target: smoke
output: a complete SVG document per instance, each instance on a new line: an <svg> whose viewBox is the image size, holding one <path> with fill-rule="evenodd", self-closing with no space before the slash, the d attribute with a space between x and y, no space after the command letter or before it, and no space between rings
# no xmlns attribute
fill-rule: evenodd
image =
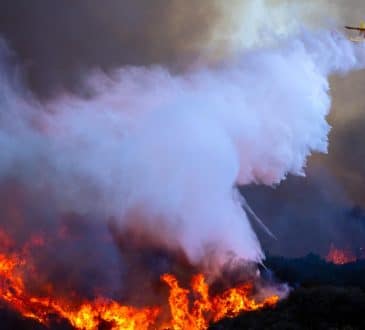
<svg viewBox="0 0 365 330"><path fill-rule="evenodd" d="M298 36L269 47L238 53L232 58L212 67L203 67L178 75L172 75L163 67L123 67L109 76L99 73L89 76L86 84L92 86L97 93L87 100L68 93L47 102L41 102L20 86L14 69L8 69L8 77L1 82L2 96L0 100L0 147L2 154L0 165L1 182L13 178L36 196L44 196L56 213L71 212L106 219L113 217L120 231L130 230L148 237L171 249L182 250L193 264L202 263L207 256L213 256L217 264L225 263L229 255L259 263L264 257L256 236L240 203L236 186L257 183L272 185L280 183L288 174L303 175L307 157L313 152L326 152L329 127L326 120L330 105L328 75L360 67L364 62L364 47L353 45L340 35L326 32L314 33L305 32Z"/></svg>
<svg viewBox="0 0 365 330"><path fill-rule="evenodd" d="M31 88L41 97L53 97L64 89L84 94L91 92L84 89L81 83L84 75L88 74L90 70L97 69L107 72L125 65L139 65L164 64L170 66L172 70L177 70L185 67L203 51L210 39L212 33L223 19L217 0L199 3L194 1L158 0L151 2L147 0L106 0L101 7L99 1L79 1L71 4L67 1L52 1L37 0L31 4L22 0L17 2L6 0L0 3L0 32L15 51L26 73L26 78Z"/></svg>
<svg viewBox="0 0 365 330"><path fill-rule="evenodd" d="M50 98L56 96L64 90L86 95L94 92L83 85L84 78L93 70L100 70L107 74L125 65L141 66L162 65L174 73L188 70L200 63L205 64L218 61L224 58L234 50L251 48L275 43L278 38L291 37L297 34L303 27L312 29L337 27L360 19L359 14L365 10L361 0L342 1L316 0L303 1L297 0L236 0L230 1L216 0L200 2L189 0L157 0L152 2L147 0L105 0L102 7L97 0L79 1L70 5L68 1L53 0L21 1L2 0L0 4L0 33L16 53L28 85L38 96Z"/></svg>
<svg viewBox="0 0 365 330"><path fill-rule="evenodd" d="M352 201L333 175L321 164L313 164L307 169L305 178L291 176L279 186L274 189L267 187L244 187L241 191L246 197L252 207L261 218L265 220L277 239L273 240L262 233L258 232L263 248L269 255L277 255L289 257L305 256L309 253L315 253L324 257L328 254L331 245L350 251L359 257L363 257L364 213L360 208L354 206Z"/></svg>

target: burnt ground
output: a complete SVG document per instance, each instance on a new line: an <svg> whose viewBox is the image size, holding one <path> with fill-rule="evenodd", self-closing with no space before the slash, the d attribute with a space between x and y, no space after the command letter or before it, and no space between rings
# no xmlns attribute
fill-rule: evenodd
<svg viewBox="0 0 365 330"><path fill-rule="evenodd" d="M343 265L335 265L328 263L313 254L306 257L295 259L287 259L280 257L269 257L266 264L271 270L265 276L275 276L277 281L286 281L293 288L288 298L282 301L274 308L244 314L236 318L223 320L217 324L211 326L209 330L217 330L230 329L234 330L243 329L291 329L320 329L346 330L357 329L365 329L365 261L358 261L354 263ZM46 330L45 327L32 320L23 319L15 313L0 307L0 330L20 330L25 329ZM59 330L71 330L70 326L64 321L55 319L52 325L52 329Z"/></svg>
<svg viewBox="0 0 365 330"><path fill-rule="evenodd" d="M22 317L17 313L10 310L0 305L0 329L3 330L47 330L49 329L36 321L31 319L26 319ZM72 330L72 327L68 325L67 321L59 320L55 318L54 322L52 322L52 330Z"/></svg>
<svg viewBox="0 0 365 330"><path fill-rule="evenodd" d="M211 327L210 330L235 329L278 329L282 330L327 329L340 330L365 329L365 261L363 260L343 265L336 265L326 262L318 256L311 254L303 258L289 259L281 257L269 257L266 264L272 271L277 280L289 283L292 289L288 298L282 301L273 309L268 309L245 314L233 319L226 319Z"/></svg>
<svg viewBox="0 0 365 330"><path fill-rule="evenodd" d="M233 319L226 319L211 327L210 330L217 330L230 329L234 330L243 329L272 329L279 330L332 329L341 329L345 330L358 329L365 329L365 292L359 288L351 288L328 286L319 286L321 287L303 288L298 288L291 293L288 299L281 302L273 309L262 310L257 312L248 313Z"/></svg>

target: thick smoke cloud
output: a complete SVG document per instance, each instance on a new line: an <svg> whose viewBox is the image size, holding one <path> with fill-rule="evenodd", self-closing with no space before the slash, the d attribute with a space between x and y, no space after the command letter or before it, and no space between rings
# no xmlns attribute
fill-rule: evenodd
<svg viewBox="0 0 365 330"><path fill-rule="evenodd" d="M326 152L328 127L326 120L330 105L327 76L335 71L343 72L363 65L364 49L353 45L340 35L328 33L305 33L301 36L281 43L275 47L259 49L244 53L214 68L204 68L174 77L163 67L146 68L128 67L114 72L112 79L99 73L89 78L88 84L93 85L98 94L87 100L67 94L50 102L40 103L9 79L2 82L0 145L3 152L0 165L0 180L14 178L36 195L47 192L60 213L92 214L98 218L114 217L121 231L128 229L152 238L164 246L183 251L192 263L200 263L211 253L219 265L226 260L229 253L247 260L261 262L263 255L259 243L241 206L235 186L253 183L278 184L289 173L302 176L307 157L314 151Z"/></svg>
<svg viewBox="0 0 365 330"><path fill-rule="evenodd" d="M35 222L46 232L53 232L43 224L61 221L71 213L95 220L114 218L120 230L137 234L142 226L143 235L164 245L183 250L195 263L216 247L258 261L263 257L260 247L232 186L253 183L276 184L289 173L302 174L306 159L312 151L325 151L328 128L325 118L330 106L327 76L335 71L346 71L356 64L356 52L341 36L312 34L296 39L301 30L340 27L344 24L357 23L364 5L363 1L291 1L271 0L203 1L104 1L102 7L98 1L39 1L1 1L0 6L0 32L13 50L3 47L0 117L0 176L5 188L13 180L27 192L25 199L35 196L33 209L46 209L24 222L13 221L14 211L2 211L2 222L19 240ZM336 77L333 82L334 112L329 118L334 127L328 158L321 158L319 167L311 166L308 187L303 180L291 178L284 186L271 192L249 191L248 199L279 239L278 244L270 240L267 246L274 252L285 253L289 250L301 254L312 248L322 253L330 240L346 241L339 233L361 233L356 229L343 230L343 210L349 210L353 201L363 204L361 150L353 147L353 135L362 135L361 102L363 73L356 73L350 81ZM325 242L314 247L291 240L299 222L305 237L310 237L317 226L317 205L322 205L321 213L340 220L323 225L323 232L330 232ZM342 192L330 196L342 206L332 208L325 191L332 191L335 186ZM277 226L268 211L268 206L282 215ZM327 167L330 179L322 180L322 165ZM104 255L115 255L114 247L108 246ZM88 100L73 96L70 92L90 96ZM308 203L296 203L296 195L302 196ZM24 207L21 198L15 202L15 209ZM94 278L110 278L116 275L107 273ZM20 222L25 231L14 230ZM105 258L105 269L110 269L109 259ZM304 213L303 205L314 212ZM293 41L285 43L283 37Z"/></svg>

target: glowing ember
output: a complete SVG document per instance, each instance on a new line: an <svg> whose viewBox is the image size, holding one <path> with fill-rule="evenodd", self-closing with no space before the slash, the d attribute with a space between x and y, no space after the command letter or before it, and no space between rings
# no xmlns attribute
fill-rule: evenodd
<svg viewBox="0 0 365 330"><path fill-rule="evenodd" d="M334 264L341 265L348 263L355 262L356 258L350 251L346 250L337 249L333 244L331 244L329 252L326 258L326 261Z"/></svg>
<svg viewBox="0 0 365 330"><path fill-rule="evenodd" d="M34 318L47 326L49 314L56 314L68 320L75 329L91 330L97 329L101 322L107 322L111 324L111 329L117 330L122 329L171 329L175 330L192 329L202 330L208 328L209 324L225 317L232 317L244 311L250 311L275 305L279 298L278 296L270 296L259 303L249 296L253 293L251 284L245 284L236 288L229 289L216 296L209 296L209 288L202 273L194 276L191 282L191 291L180 287L176 278L170 274L164 274L160 279L170 287L169 298L169 316L163 315L161 307L154 307L138 308L123 305L116 301L103 298L80 302L77 306L74 302L51 296L47 297L36 297L28 293L22 274L26 261L20 255L0 254L0 296L2 300L25 317Z"/></svg>

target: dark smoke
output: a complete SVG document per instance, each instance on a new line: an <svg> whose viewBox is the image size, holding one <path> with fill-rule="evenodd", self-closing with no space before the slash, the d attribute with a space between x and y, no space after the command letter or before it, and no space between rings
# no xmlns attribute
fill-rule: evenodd
<svg viewBox="0 0 365 330"><path fill-rule="evenodd" d="M259 235L265 251L270 255L280 255L290 257L304 256L311 252L326 256L332 243L340 249L349 249L358 257L363 257L365 228L365 214L361 207L357 206L348 195L336 178L329 170L321 164L313 161L308 170L306 177L290 177L278 187L263 187L253 186L242 189L250 204L265 222L277 238L277 240L273 240L263 233Z"/></svg>
<svg viewBox="0 0 365 330"><path fill-rule="evenodd" d="M8 180L1 183L0 194L0 203L1 253L17 253L29 260L26 277L29 287L33 289L35 294L48 294L54 292L61 296L66 295L70 292L75 292L80 296L92 297L97 294L116 296L121 290L121 278L123 270L119 253L114 243L107 226L93 215L87 214L82 215L70 212L57 213L57 203L48 191L36 194L14 180ZM51 286L51 292L47 292L46 283ZM5 237L9 237L8 241Z"/></svg>
<svg viewBox="0 0 365 330"><path fill-rule="evenodd" d="M16 53L25 71L29 85L41 96L49 96L64 89L69 89L80 92L80 83L86 71L97 69L107 72L125 65L147 66L154 64L167 64L176 69L184 67L192 57L196 58L209 40L213 29L222 18L222 13L218 8L217 0L198 2L191 0L182 1L156 0L107 0L102 2L95 0L84 1L52 0L20 1L5 0L0 2L0 33L9 43Z"/></svg>
<svg viewBox="0 0 365 330"><path fill-rule="evenodd" d="M363 161L365 156L363 146L365 127L365 104L363 94L365 79L365 71L360 71L350 75L347 79L338 77L332 81L333 88L334 102L333 111L330 117L333 127L330 137L330 142L329 155L321 160L334 174L338 182L344 189L353 202L365 208L365 166Z"/></svg>

